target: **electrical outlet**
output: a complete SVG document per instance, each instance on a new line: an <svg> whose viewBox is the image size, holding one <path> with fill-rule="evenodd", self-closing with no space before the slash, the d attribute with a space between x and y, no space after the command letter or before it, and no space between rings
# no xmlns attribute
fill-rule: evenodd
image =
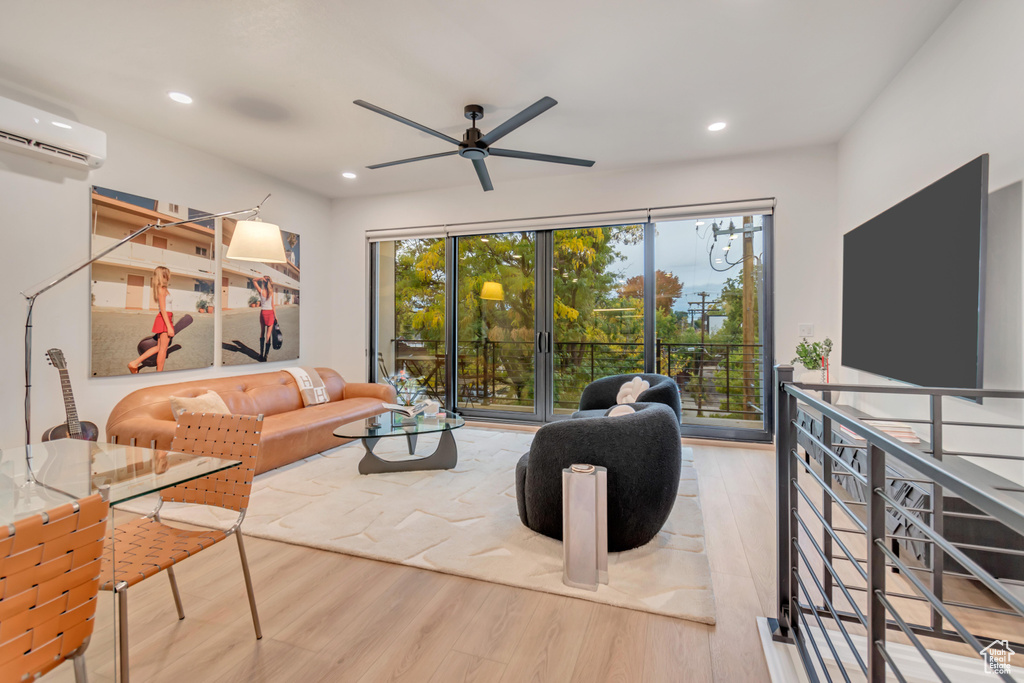
<svg viewBox="0 0 1024 683"><path fill-rule="evenodd" d="M798 326L798 336L805 338L812 337L814 336L814 325L811 323L799 323Z"/></svg>

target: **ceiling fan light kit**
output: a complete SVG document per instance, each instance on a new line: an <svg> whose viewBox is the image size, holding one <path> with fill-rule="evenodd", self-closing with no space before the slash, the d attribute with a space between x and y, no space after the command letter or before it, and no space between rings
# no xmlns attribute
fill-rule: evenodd
<svg viewBox="0 0 1024 683"><path fill-rule="evenodd" d="M552 97L544 97L484 135L475 124L485 116L482 105L470 104L465 106L463 115L473 123L466 131L461 142L456 139L362 100L355 100L354 104L407 125L456 145L457 150L426 155L368 166L372 170L412 162L457 155L472 161L484 192L494 189L484 160L489 156L515 158L588 167L592 167L595 161L491 147L495 142L557 104Z"/></svg>

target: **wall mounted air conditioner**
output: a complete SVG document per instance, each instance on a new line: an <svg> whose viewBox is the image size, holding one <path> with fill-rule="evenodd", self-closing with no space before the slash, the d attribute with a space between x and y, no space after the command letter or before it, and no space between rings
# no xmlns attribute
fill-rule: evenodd
<svg viewBox="0 0 1024 683"><path fill-rule="evenodd" d="M106 158L106 134L101 131L10 99L0 97L0 149L25 154L59 164L79 168L93 169L101 167Z"/></svg>

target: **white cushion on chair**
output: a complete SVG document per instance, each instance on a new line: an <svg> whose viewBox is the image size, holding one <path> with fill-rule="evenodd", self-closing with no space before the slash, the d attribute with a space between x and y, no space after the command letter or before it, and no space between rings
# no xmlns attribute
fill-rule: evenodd
<svg viewBox="0 0 1024 683"><path fill-rule="evenodd" d="M621 404L613 407L606 412L606 417L613 417L633 414L636 412L634 408L627 404Z"/></svg>
<svg viewBox="0 0 1024 683"><path fill-rule="evenodd" d="M633 378L630 382L625 383L621 386L616 399L616 404L626 404L636 402L638 396L644 391L650 388L650 383L638 376Z"/></svg>

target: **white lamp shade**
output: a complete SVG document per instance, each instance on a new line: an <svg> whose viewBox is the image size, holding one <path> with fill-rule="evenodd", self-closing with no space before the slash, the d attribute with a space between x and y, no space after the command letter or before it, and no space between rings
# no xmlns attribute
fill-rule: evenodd
<svg viewBox="0 0 1024 683"><path fill-rule="evenodd" d="M226 256L230 259L271 263L287 263L280 227L274 224L256 220L237 221Z"/></svg>

